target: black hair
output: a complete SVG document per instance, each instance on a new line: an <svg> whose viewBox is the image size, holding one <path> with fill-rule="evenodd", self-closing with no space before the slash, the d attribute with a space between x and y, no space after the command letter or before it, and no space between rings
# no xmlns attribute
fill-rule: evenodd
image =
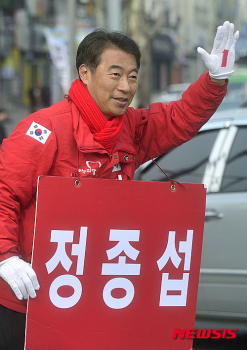
<svg viewBox="0 0 247 350"><path fill-rule="evenodd" d="M127 53L132 54L136 60L137 70L140 66L141 53L139 47L135 41L124 34L120 32L116 31L109 32L103 29L96 29L85 37L80 44L77 51L76 62L76 67L79 75L79 69L82 64L84 64L94 73L97 67L100 63L102 54L105 49L115 47Z"/></svg>

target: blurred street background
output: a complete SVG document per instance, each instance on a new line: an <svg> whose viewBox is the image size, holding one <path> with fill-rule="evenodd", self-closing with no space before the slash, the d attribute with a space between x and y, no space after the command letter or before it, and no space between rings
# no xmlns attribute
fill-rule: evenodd
<svg viewBox="0 0 247 350"><path fill-rule="evenodd" d="M0 0L0 107L7 111L8 123L5 124L8 135L19 121L32 112L40 108L48 106L62 99L68 91L71 82L76 78L75 63L75 56L78 45L85 35L97 27L122 31L137 41L142 51L142 62L139 78L139 90L133 103L134 107L148 107L149 103L159 100L166 102L179 98L188 85L196 80L205 70L204 65L196 50L199 45L210 52L217 27L227 19L235 24L235 28L240 30L240 38L237 48L237 62L235 80L240 81L242 88L247 80L247 0L91 0ZM230 103L236 103L236 89L239 85L235 83ZM242 89L241 102L245 99L246 92Z"/></svg>

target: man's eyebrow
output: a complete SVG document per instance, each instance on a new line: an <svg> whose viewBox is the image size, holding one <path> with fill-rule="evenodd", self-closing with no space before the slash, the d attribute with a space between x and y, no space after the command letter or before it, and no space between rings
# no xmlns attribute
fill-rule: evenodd
<svg viewBox="0 0 247 350"><path fill-rule="evenodd" d="M113 69L117 69L124 70L124 68L118 65L111 65L109 68L109 70ZM131 71L131 72L135 71L134 72L138 73L138 69L137 68L133 68Z"/></svg>

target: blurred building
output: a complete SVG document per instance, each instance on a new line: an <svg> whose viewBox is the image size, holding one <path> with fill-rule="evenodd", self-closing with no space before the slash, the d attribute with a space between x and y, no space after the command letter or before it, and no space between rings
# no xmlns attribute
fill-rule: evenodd
<svg viewBox="0 0 247 350"><path fill-rule="evenodd" d="M60 35L68 47L68 0L0 0L0 105L8 109L15 105L22 105L30 107L30 111L45 106L49 105L60 100L65 92L63 91L60 79L60 73L51 58L51 49L48 44L47 39L45 35L46 29L50 29L50 34L54 28L60 28ZM78 21L78 32L83 28L91 27L95 25L92 10L92 3L88 0L75 0L76 6L76 18ZM64 71L68 70L69 62L65 62L65 57L61 56L61 61L64 61Z"/></svg>
<svg viewBox="0 0 247 350"><path fill-rule="evenodd" d="M15 103L18 104L30 105L30 88L35 85L41 88L49 83L50 58L48 54L47 47L42 30L44 25L52 22L54 13L52 10L52 1L38 0L30 1L18 0L14 1L10 0L1 0L0 7L0 41L1 63L0 67L1 89L1 103L7 107Z"/></svg>

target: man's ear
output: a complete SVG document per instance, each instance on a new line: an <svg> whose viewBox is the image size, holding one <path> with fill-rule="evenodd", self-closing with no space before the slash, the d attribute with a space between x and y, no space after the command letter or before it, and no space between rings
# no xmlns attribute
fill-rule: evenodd
<svg viewBox="0 0 247 350"><path fill-rule="evenodd" d="M82 82L86 85L87 85L89 70L89 68L84 64L82 64L79 68L79 76Z"/></svg>

